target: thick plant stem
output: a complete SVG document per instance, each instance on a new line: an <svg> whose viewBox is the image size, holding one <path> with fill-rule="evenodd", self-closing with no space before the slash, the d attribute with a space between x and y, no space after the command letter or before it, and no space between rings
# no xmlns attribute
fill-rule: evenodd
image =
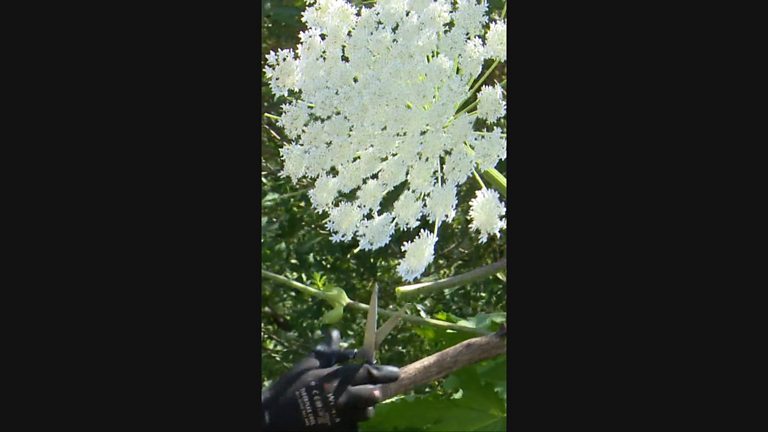
<svg viewBox="0 0 768 432"><path fill-rule="evenodd" d="M482 177L486 179L493 188L496 189L506 200L506 178L499 171L494 168L491 168L486 170L481 173ZM474 155L474 151L469 147L465 146L466 150L470 155Z"/></svg>
<svg viewBox="0 0 768 432"><path fill-rule="evenodd" d="M474 93L482 84L485 80L498 65L501 62L497 58L488 70L480 79L475 85L469 92L470 95Z"/></svg>
<svg viewBox="0 0 768 432"><path fill-rule="evenodd" d="M483 171L482 175L492 186L495 189L506 199L506 179L499 171L493 168Z"/></svg>
<svg viewBox="0 0 768 432"><path fill-rule="evenodd" d="M479 175L477 173L475 169L473 167L473 175L476 180L479 184L482 189L485 189L486 187Z"/></svg>
<svg viewBox="0 0 768 432"><path fill-rule="evenodd" d="M506 335L504 330L490 335L470 339L427 357L405 366L400 369L400 378L392 383L380 385L383 401L398 395L405 394L418 387L443 377L463 367L504 354L506 350Z"/></svg>
<svg viewBox="0 0 768 432"><path fill-rule="evenodd" d="M261 270L262 276L285 285L296 289L309 295L325 300L327 300L327 295L323 292L314 288L307 286L280 275L275 274L265 270Z"/></svg>
<svg viewBox="0 0 768 432"><path fill-rule="evenodd" d="M379 315L391 317L389 316L399 315L403 321L421 325L428 325L434 327L485 335L491 333L486 330L470 327L433 319L427 319L384 309L379 309ZM327 294L321 291L302 284L280 275L265 270L261 270L262 276L282 284L296 289L309 295L325 300L327 300ZM370 307L366 304L350 300L346 307L367 312Z"/></svg>
<svg viewBox="0 0 768 432"><path fill-rule="evenodd" d="M462 114L475 107L479 104L479 100L476 100L470 104L460 111L453 116L453 119L457 118Z"/></svg>
<svg viewBox="0 0 768 432"><path fill-rule="evenodd" d="M428 294L437 290L455 287L464 285L484 279L505 269L506 267L506 258L494 263L471 271L463 274L438 281L421 283L412 285L402 286L396 288L396 294L400 297L405 297Z"/></svg>

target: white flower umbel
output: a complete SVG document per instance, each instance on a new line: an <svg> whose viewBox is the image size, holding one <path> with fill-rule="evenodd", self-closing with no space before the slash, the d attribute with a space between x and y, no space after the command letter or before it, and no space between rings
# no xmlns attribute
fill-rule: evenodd
<svg viewBox="0 0 768 432"><path fill-rule="evenodd" d="M504 114L503 95L497 87L481 92L477 115L465 112L453 117L471 95L470 90L487 60L505 55L500 48L506 44L502 29L506 22L489 22L487 0L379 0L375 4L357 7L344 0L309 0L301 19L308 27L299 34L299 45L294 49L281 49L267 55L266 75L274 95L287 97L279 122L292 142L280 151L284 163L282 173L296 183L303 180L315 183L308 193L314 210L330 214L327 223L334 241L358 240L361 249L376 249L388 243L396 230L416 229L426 219L433 224L451 220L457 207L457 188L471 176L473 167L495 166L506 146L498 134L482 135L473 130L478 116L493 122ZM412 281L431 263L436 235L422 234L408 246L400 273Z"/></svg>
<svg viewBox="0 0 768 432"><path fill-rule="evenodd" d="M499 237L499 231L505 228L505 219L500 218L505 214L505 207L499 200L499 195L495 190L485 189L481 189L476 192L476 197L470 201L470 216L471 222L470 227L472 230L479 231L480 238L480 242L484 243L489 235L494 235Z"/></svg>
<svg viewBox="0 0 768 432"><path fill-rule="evenodd" d="M492 122L504 116L506 107L502 88L498 84L492 87L490 86L483 86L478 94L478 109L477 107L478 116Z"/></svg>
<svg viewBox="0 0 768 432"><path fill-rule="evenodd" d="M431 263L434 257L434 247L438 237L426 230L421 230L419 235L413 242L406 242L401 248L405 252L405 256L398 266L398 272L404 280L411 281L422 274L428 264Z"/></svg>

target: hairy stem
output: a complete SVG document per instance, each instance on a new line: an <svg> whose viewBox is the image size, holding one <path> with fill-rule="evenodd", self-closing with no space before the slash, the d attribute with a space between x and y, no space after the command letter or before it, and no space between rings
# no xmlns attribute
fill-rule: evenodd
<svg viewBox="0 0 768 432"><path fill-rule="evenodd" d="M412 324L427 325L448 330L453 330L485 335L492 333L486 330L456 324L434 319L426 319L408 314L401 314L401 312L383 309L379 309L378 312L380 315L389 317L399 315L403 321L414 323ZM369 308L369 305L355 301L351 301L347 306L361 311L367 312Z"/></svg>
<svg viewBox="0 0 768 432"><path fill-rule="evenodd" d="M399 315L405 321L421 325L428 325L434 327L485 335L491 332L481 329L465 326L434 319L426 319L396 311L392 311L384 309L379 309L378 313L383 316L390 316ZM309 295L325 300L327 299L326 293L311 287L302 284L285 277L265 270L261 270L262 276L282 284L296 289ZM346 306L347 307L367 312L370 307L366 304L351 300Z"/></svg>
<svg viewBox="0 0 768 432"><path fill-rule="evenodd" d="M265 277L274 281L282 284L296 289L306 294L325 300L327 300L327 296L324 292L297 282L292 280L288 278L265 270L261 270L262 277Z"/></svg>
<svg viewBox="0 0 768 432"><path fill-rule="evenodd" d="M395 291L399 297L405 297L428 294L437 290L461 286L484 279L506 269L506 260L505 258L494 263L471 271L466 273L441 280L397 287Z"/></svg>

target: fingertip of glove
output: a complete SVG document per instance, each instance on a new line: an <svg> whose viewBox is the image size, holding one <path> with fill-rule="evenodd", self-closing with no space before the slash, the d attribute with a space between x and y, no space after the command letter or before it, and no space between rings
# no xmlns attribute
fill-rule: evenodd
<svg viewBox="0 0 768 432"><path fill-rule="evenodd" d="M377 365L379 366L374 366L379 374L385 375L388 376L394 376L399 378L400 374L400 370L398 367L390 365Z"/></svg>

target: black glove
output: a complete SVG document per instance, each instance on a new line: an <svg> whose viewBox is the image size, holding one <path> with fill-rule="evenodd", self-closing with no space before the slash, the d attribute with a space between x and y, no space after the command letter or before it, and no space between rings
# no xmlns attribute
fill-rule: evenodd
<svg viewBox="0 0 768 432"><path fill-rule="evenodd" d="M317 347L311 355L297 363L291 370L282 376L262 394L262 401L264 410L266 431L357 431L357 423L371 418L374 412L373 404L381 401L381 394L376 384L389 383L397 380L401 371L395 366L353 365L336 365L354 357L355 351L349 350L343 351L339 348L340 336L338 330L331 330L326 341Z"/></svg>

